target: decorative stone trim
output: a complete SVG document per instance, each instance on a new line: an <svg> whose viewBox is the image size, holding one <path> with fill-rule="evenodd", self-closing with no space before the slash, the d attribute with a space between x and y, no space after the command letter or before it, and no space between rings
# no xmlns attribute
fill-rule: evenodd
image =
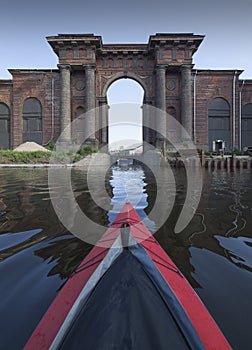
<svg viewBox="0 0 252 350"><path fill-rule="evenodd" d="M166 84L167 89L171 91L175 90L176 86L176 81L174 80L168 80Z"/></svg>

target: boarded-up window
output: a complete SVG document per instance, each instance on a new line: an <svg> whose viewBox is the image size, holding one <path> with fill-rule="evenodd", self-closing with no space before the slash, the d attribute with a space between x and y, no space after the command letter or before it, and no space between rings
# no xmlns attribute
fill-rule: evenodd
<svg viewBox="0 0 252 350"><path fill-rule="evenodd" d="M86 54L86 58L89 60L92 59L93 52L91 48L87 48Z"/></svg>
<svg viewBox="0 0 252 350"><path fill-rule="evenodd" d="M79 59L79 48L74 48L73 53L73 58L75 59Z"/></svg>
<svg viewBox="0 0 252 350"><path fill-rule="evenodd" d="M177 60L177 48L172 48L172 60L175 61Z"/></svg>
<svg viewBox="0 0 252 350"><path fill-rule="evenodd" d="M252 145L252 103L251 103L244 105L242 108L242 126L241 124L242 132L242 148L247 147L251 147Z"/></svg>
<svg viewBox="0 0 252 350"><path fill-rule="evenodd" d="M166 122L167 130L166 129L167 141L168 141L167 146L173 146L171 145L178 140L176 139L182 135L178 134L179 131L177 127L177 124L173 122L174 119L178 120L178 117L177 112L174 106L168 106L167 109L167 114L172 117L167 118Z"/></svg>
<svg viewBox="0 0 252 350"><path fill-rule="evenodd" d="M25 100L23 107L23 142L29 141L33 141L39 144L42 144L43 137L42 128L42 110L40 101L36 98L29 98Z"/></svg>
<svg viewBox="0 0 252 350"><path fill-rule="evenodd" d="M208 135L209 149L212 150L213 141L220 140L225 141L225 147L228 151L230 148L230 109L229 105L225 99L221 98L215 98L209 103L208 114Z"/></svg>
<svg viewBox="0 0 252 350"><path fill-rule="evenodd" d="M60 49L59 54L59 58L63 60L66 59L66 49Z"/></svg>
<svg viewBox="0 0 252 350"><path fill-rule="evenodd" d="M9 149L10 147L10 112L9 107L5 104L4 103L0 103L0 149Z"/></svg>
<svg viewBox="0 0 252 350"><path fill-rule="evenodd" d="M79 145L85 140L85 111L83 106L79 106L75 109L74 116L74 121L72 124L72 140Z"/></svg>

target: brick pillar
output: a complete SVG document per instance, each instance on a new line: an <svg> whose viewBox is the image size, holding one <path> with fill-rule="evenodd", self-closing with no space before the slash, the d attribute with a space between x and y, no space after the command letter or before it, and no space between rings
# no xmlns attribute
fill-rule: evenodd
<svg viewBox="0 0 252 350"><path fill-rule="evenodd" d="M99 140L103 148L108 144L108 108L107 99L105 96L104 98L100 98L99 103L99 114L100 120L99 122L100 128L99 132L100 136Z"/></svg>
<svg viewBox="0 0 252 350"><path fill-rule="evenodd" d="M156 68L156 106L159 110L157 111L156 120L156 128L157 132L156 137L156 147L157 147L164 152L165 145L166 131L166 93L165 89L166 79L166 70L167 66L165 65L157 65ZM158 111L161 110L163 111Z"/></svg>
<svg viewBox="0 0 252 350"><path fill-rule="evenodd" d="M149 150L152 147L149 145L154 145L155 143L156 136L154 118L153 113L154 107L152 107L152 100L149 98L145 98L142 110L143 126L143 142L144 152Z"/></svg>
<svg viewBox="0 0 252 350"><path fill-rule="evenodd" d="M191 65L182 65L181 68L181 123L182 125L186 130L190 137L192 137L192 92L191 71ZM186 135L182 135L182 139L186 139Z"/></svg>
<svg viewBox="0 0 252 350"><path fill-rule="evenodd" d="M85 100L86 124L85 126L87 138L87 143L89 143L93 146L96 147L95 129L96 122L95 124L95 103L96 99L95 92L95 65L84 65L85 71L85 81L86 91Z"/></svg>
<svg viewBox="0 0 252 350"><path fill-rule="evenodd" d="M60 65L59 68L60 68L61 86L61 95L60 106L61 116L60 114L61 120L61 141L63 142L70 143L71 141L71 128L68 128L68 129L64 131L65 128L70 125L71 121L71 102L70 81L70 65Z"/></svg>

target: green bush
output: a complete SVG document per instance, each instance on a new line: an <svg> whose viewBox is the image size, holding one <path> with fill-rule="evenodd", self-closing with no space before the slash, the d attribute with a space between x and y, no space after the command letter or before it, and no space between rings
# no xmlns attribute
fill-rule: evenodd
<svg viewBox="0 0 252 350"><path fill-rule="evenodd" d="M236 148L235 149L234 147L233 154L237 155L241 155L244 153L242 151Z"/></svg>
<svg viewBox="0 0 252 350"><path fill-rule="evenodd" d="M53 151L55 146L55 142L53 141L54 140L50 141L48 145L46 147L48 150Z"/></svg>
<svg viewBox="0 0 252 350"><path fill-rule="evenodd" d="M86 156L97 152L97 150L92 148L91 146L83 146L85 147L81 147L77 152L80 156Z"/></svg>
<svg viewBox="0 0 252 350"><path fill-rule="evenodd" d="M74 149L64 150L59 150L52 153L51 152L35 151L25 151L19 152L21 151L5 150L0 150L0 162L7 163L22 163L26 164L33 163L49 163L51 155L56 162L60 162L64 163L67 162L71 163L72 162L76 162L89 155L98 151L90 146L84 146L78 150ZM52 143L47 147L54 149L54 144Z"/></svg>
<svg viewBox="0 0 252 350"><path fill-rule="evenodd" d="M83 146L85 147L81 147L75 154L74 159L73 157L73 162L76 162L86 157L87 156L97 152L98 151L90 146Z"/></svg>
<svg viewBox="0 0 252 350"><path fill-rule="evenodd" d="M8 150L0 150L0 157L4 160L6 160L12 163L31 163L35 160L36 163L40 160L44 160L42 161L49 160L50 154L51 153L40 151L35 151L31 152L27 151L21 151L23 152Z"/></svg>
<svg viewBox="0 0 252 350"><path fill-rule="evenodd" d="M76 162L80 160L93 153L95 153L98 151L90 146L84 146L77 150L78 149L73 148L66 150L58 150L54 152L53 153L53 157L56 162L69 163Z"/></svg>

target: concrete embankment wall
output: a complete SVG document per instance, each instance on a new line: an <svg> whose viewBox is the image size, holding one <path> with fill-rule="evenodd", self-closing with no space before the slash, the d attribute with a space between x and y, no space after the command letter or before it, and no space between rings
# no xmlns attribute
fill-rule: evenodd
<svg viewBox="0 0 252 350"><path fill-rule="evenodd" d="M225 157L212 157L211 158L205 157L201 157L200 160L200 166L207 169L252 169L252 158L250 157L241 157L231 156ZM196 167L199 166L199 162L196 159L192 158L187 158L183 160L178 157L179 158L169 158L168 161L171 166L174 167L178 168L186 166L192 166Z"/></svg>

